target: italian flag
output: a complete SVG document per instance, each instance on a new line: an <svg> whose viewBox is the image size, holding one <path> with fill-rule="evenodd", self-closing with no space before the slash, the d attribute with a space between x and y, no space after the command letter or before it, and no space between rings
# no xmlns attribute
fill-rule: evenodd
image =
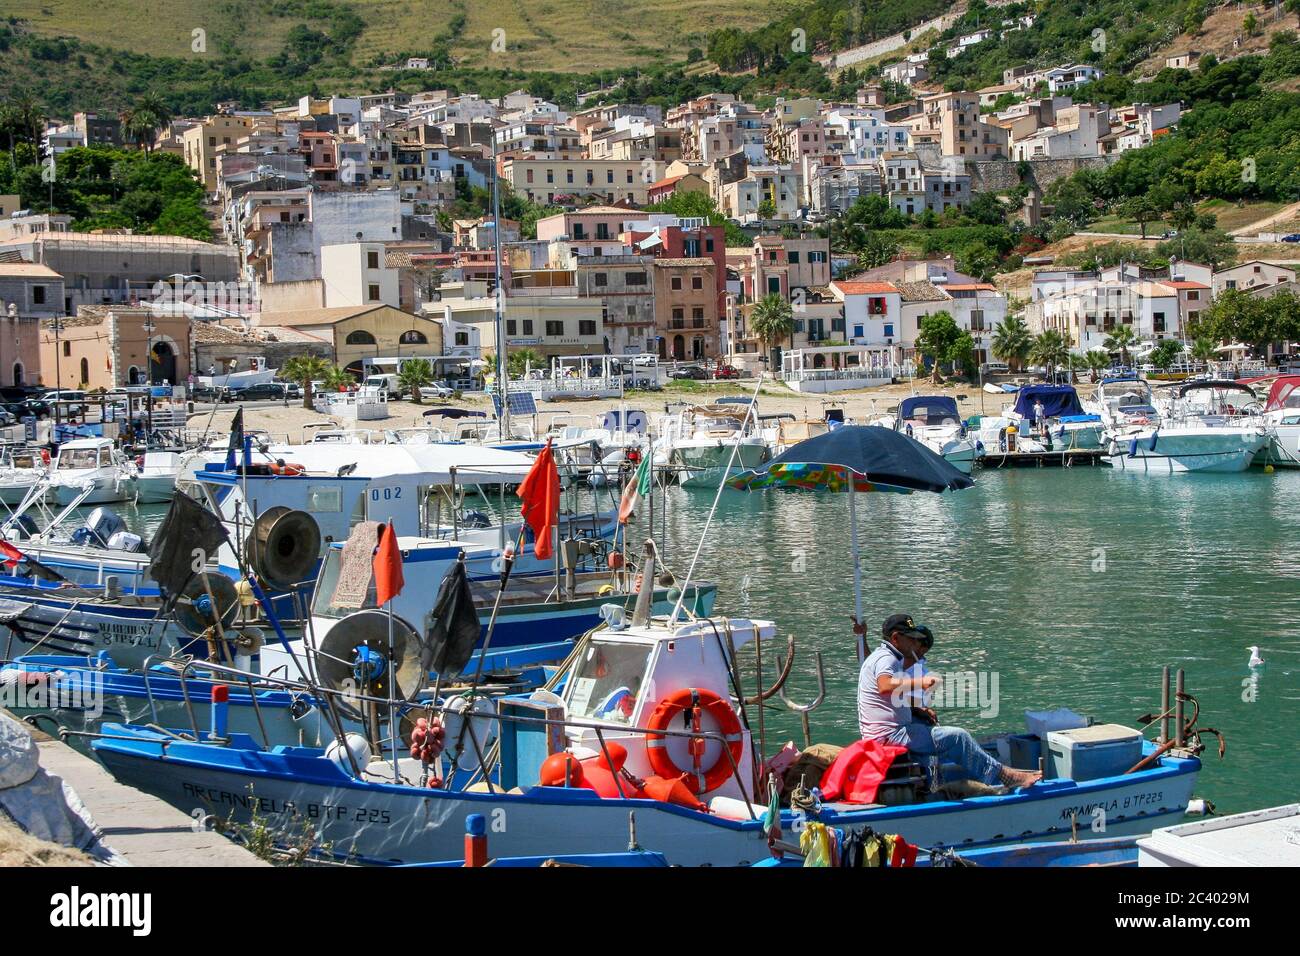
<svg viewBox="0 0 1300 956"><path fill-rule="evenodd" d="M649 494L651 485L651 466L652 452L648 449L643 456L637 470L625 488L623 493L619 511L619 523L625 524L639 503L641 497Z"/></svg>

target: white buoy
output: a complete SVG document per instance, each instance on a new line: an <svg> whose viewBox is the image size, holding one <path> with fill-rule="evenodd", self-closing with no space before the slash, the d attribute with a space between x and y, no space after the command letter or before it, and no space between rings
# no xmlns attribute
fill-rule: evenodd
<svg viewBox="0 0 1300 956"><path fill-rule="evenodd" d="M1259 650L1258 646L1250 646L1249 649L1251 653L1248 666L1252 668L1256 668L1264 664L1264 660L1259 654Z"/></svg>
<svg viewBox="0 0 1300 956"><path fill-rule="evenodd" d="M371 747L364 736L354 733L347 733L344 738L358 769L365 770L372 756ZM353 773L352 764L336 738L326 749L325 756L343 771L349 774Z"/></svg>

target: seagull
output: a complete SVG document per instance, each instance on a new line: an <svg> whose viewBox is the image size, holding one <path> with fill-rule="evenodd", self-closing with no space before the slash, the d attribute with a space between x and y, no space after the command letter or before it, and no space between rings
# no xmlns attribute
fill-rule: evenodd
<svg viewBox="0 0 1300 956"><path fill-rule="evenodd" d="M1251 646L1247 649L1251 650L1251 654L1248 666L1253 669L1261 666L1265 663L1263 659L1259 654L1259 650L1258 646Z"/></svg>
<svg viewBox="0 0 1300 956"><path fill-rule="evenodd" d="M354 462L340 467L336 473L336 477L346 477L352 474L356 469L359 464Z"/></svg>

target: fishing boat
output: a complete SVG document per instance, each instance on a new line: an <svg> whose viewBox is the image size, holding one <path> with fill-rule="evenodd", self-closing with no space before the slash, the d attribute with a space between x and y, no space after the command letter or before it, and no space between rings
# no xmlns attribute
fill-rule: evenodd
<svg viewBox="0 0 1300 956"><path fill-rule="evenodd" d="M583 639L560 678L533 694L503 696L468 713L463 699L430 712L444 721L446 748L434 761L403 759L393 765L369 758L378 749L358 737L326 747L262 747L249 736L191 728L184 736L144 726L108 724L90 746L116 778L191 811L197 807L247 823L255 810L262 822L299 834L308 828L322 851L365 863L409 863L453 858L460 852L466 815L477 813L511 822L494 836L494 850L505 856L604 852L625 837L629 811L635 811L639 839L679 865L748 865L767 857L766 798L755 797L756 770L762 762L737 689L737 650L776 638L775 624L746 618L650 618L648 592L627 625L618 622ZM1145 832L1183 816L1200 770L1196 729L1187 723L1175 743L1143 742L1139 732L1105 725L1078 739L1106 745L1063 767L1074 769L1028 789L957 799L942 791L919 794L906 773L901 788L871 804L826 803L780 808L781 829L789 833L809 819L839 828L901 834L910 842L931 848L984 846L1070 838L1071 830L1103 813L1111 837ZM583 778L570 772L542 784L547 759L563 752L583 764ZM983 742L987 748L1016 753L1009 734Z"/></svg>
<svg viewBox="0 0 1300 956"><path fill-rule="evenodd" d="M1115 383L1121 391L1112 399L1105 379L1099 389L1107 423L1105 459L1116 469L1144 474L1164 474L1194 472L1229 473L1247 470L1258 453L1271 441L1271 432L1252 389L1235 381L1195 380L1174 385L1168 398L1156 402L1147 383L1131 379Z"/></svg>
<svg viewBox="0 0 1300 956"><path fill-rule="evenodd" d="M133 464L127 460L111 438L82 438L60 445L51 469L47 494L60 505L79 504L98 504L134 500L137 493L137 474Z"/></svg>
<svg viewBox="0 0 1300 956"><path fill-rule="evenodd" d="M889 427L916 440L945 459L964 474L970 474L979 455L976 439L969 435L961 419L956 400L950 396L925 395L903 398L894 417L876 420L873 424Z"/></svg>
<svg viewBox="0 0 1300 956"><path fill-rule="evenodd" d="M656 427L657 439L654 446L655 465L674 469L682 487L717 487L722 479L756 468L771 456L761 433L754 404L746 398L742 403L719 403L686 407L678 412L661 416Z"/></svg>

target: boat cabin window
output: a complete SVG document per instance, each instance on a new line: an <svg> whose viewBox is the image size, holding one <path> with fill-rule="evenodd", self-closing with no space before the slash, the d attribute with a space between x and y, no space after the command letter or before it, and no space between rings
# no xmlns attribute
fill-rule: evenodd
<svg viewBox="0 0 1300 956"><path fill-rule="evenodd" d="M647 670L651 647L645 645L593 642L575 668L568 701L568 717L575 719L607 720L622 723L629 722L641 690L641 683Z"/></svg>
<svg viewBox="0 0 1300 956"><path fill-rule="evenodd" d="M59 454L57 462L57 469L89 469L97 467L102 462L107 463L106 458L102 458L99 450L94 448L79 448L65 450Z"/></svg>
<svg viewBox="0 0 1300 956"><path fill-rule="evenodd" d="M309 486L306 499L306 510L311 513L332 512L336 513L342 511L342 489L337 486Z"/></svg>

